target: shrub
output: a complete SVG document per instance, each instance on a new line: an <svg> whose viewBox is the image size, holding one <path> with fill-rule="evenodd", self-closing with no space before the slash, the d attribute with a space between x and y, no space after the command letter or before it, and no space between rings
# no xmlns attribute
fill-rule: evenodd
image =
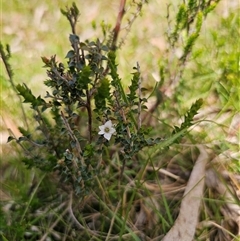
<svg viewBox="0 0 240 241"><path fill-rule="evenodd" d="M204 102L202 98L197 98L187 107L180 123L177 108L177 101L184 101L180 95L187 86L184 73L195 73L186 67L195 53L194 48L200 35L203 21L216 6L219 1L182 1L175 16L168 15L169 31L167 35L168 45L165 58L159 60L159 75L160 79L150 91L144 87L140 64L136 63L130 73L132 77L126 89L119 73L116 55L120 55L123 42L118 40L121 23L124 13L125 1L121 1L121 5L115 29L107 35L106 26L102 28L105 37L102 41L98 38L84 41L77 35L76 26L79 16L79 10L74 2L70 8L61 9L61 13L68 19L72 31L69 37L70 49L65 55L66 63L56 56L42 57L48 78L43 82L48 89L45 97L35 96L30 88L25 83L14 85L13 74L9 61L11 55L9 45L5 49L1 43L0 51L13 88L22 98L24 103L30 104L33 115L33 120L30 125L22 106L26 127L19 127L22 136L18 138L11 134L7 142L14 141L22 148L24 155L20 160L30 169L40 169L44 174L36 186L20 219L21 227L17 236L45 240L50 233L55 240L61 240L63 236L69 240L76 240L79 235L84 240L148 240L156 238L161 239L170 230L174 223L182 214L179 205L183 206L185 198L184 188L188 189L192 179L191 172L197 176L195 169L197 163L207 156L200 144L200 138L189 127L193 128L203 120L194 120ZM167 120L159 120L154 114L158 109L163 110ZM43 230L48 227L49 211L54 219L48 232ZM156 102L150 107L148 102L153 95ZM180 55L171 60L177 49L180 50ZM137 11L141 12L142 4L140 1L137 5ZM50 197L50 205L40 202ZM40 218L34 214L34 210L41 210ZM41 193L40 186L43 186L44 198L36 193ZM52 193L60 193L59 197L48 193L50 189ZM201 207L198 206L196 210L197 215ZM208 180L209 187L213 184ZM49 185L49 190L44 188Z"/></svg>

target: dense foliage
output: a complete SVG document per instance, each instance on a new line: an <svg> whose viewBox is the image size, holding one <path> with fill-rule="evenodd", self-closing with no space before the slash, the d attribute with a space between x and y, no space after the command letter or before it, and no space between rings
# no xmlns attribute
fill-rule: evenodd
<svg viewBox="0 0 240 241"><path fill-rule="evenodd" d="M102 35L93 39L83 41L77 33L77 25L81 18L79 10L75 3L61 11L70 24L71 32L68 39L70 47L65 56L41 57L47 77L43 84L47 90L44 97L33 94L34 90L24 83L15 84L16 75L10 63L11 57L10 45L0 44L0 52L12 89L21 100L22 124L17 128L22 136L16 136L12 131L7 140L19 151L18 161L25 164L27 175L35 174L29 191L30 195L23 196L13 203L11 218L6 213L5 208L1 209L2 220L0 224L5 230L0 229L3 240L81 240L117 240L161 240L168 235L174 237L174 226L184 214L188 217L196 218L199 223L190 225L194 231L191 238L185 235L184 240L206 240L206 236L212 240L224 238L228 240L237 239L239 233L235 218L238 211L237 205L239 201L234 188L220 178L215 171L223 164L216 163L216 156L222 153L229 155L237 149L236 144L220 136L214 138L215 130L224 129L224 124L216 124L214 131L208 124L217 121L212 119L207 120L205 114L208 105L215 101L219 117L224 113L230 113L231 119L239 110L238 100L239 96L238 79L238 70L235 64L236 56L233 47L231 54L226 54L225 39L229 24L237 21L234 14L230 15L228 20L223 20L222 32L212 31L210 35L215 45L214 54L223 56L219 61L212 61L200 43L204 22L220 1L180 1L175 12L171 11L172 5L168 4L166 20L168 27L166 34L167 46L158 62L157 81L150 85L144 78L145 74L141 63L130 66L126 75L131 77L123 80L118 62L125 48L123 39L119 39L121 26L126 9L126 1L121 1L116 25L112 31L107 24L93 22L93 27L100 26ZM203 205L195 204L194 199L186 190L192 189L202 183L202 175L196 183L192 183L192 179L198 177L195 168L199 166L199 170L206 170L205 179L202 190L197 193ZM127 32L131 32L131 26L147 1L131 1L137 7L132 19L129 18ZM240 170L237 157L231 155L232 164L224 167L234 173ZM223 230L218 226L204 223L207 220L216 219L216 223L224 223ZM184 210L185 195L189 198L189 210ZM223 210L226 206L229 210L231 218ZM214 208L221 198L221 208ZM195 208L195 214L191 213L191 207ZM223 184L214 185L217 180ZM187 227L178 225L182 230ZM30 110L26 110L26 106L30 106Z"/></svg>

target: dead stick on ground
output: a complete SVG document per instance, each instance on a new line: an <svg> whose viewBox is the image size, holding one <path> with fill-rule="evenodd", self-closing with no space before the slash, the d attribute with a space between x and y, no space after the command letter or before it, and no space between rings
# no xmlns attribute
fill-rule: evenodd
<svg viewBox="0 0 240 241"><path fill-rule="evenodd" d="M198 147L200 154L193 168L192 172L185 190L183 200L182 199L179 215L175 222L173 226L163 239L163 241L193 241L195 232L198 221L199 212L201 201L203 195L203 191L205 175L205 170L208 157L207 153L203 146L199 145Z"/></svg>

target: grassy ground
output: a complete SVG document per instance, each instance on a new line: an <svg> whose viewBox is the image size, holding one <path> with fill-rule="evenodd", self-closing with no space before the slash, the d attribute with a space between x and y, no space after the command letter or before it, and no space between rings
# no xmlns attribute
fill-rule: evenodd
<svg viewBox="0 0 240 241"><path fill-rule="evenodd" d="M231 218L239 215L239 177L240 173L239 158L239 93L239 46L238 42L239 34L239 1L222 0L214 11L209 15L204 23L191 57L184 67L184 72L175 89L167 88L171 78L178 71L175 60L182 51L181 41L172 53L168 51L169 46L166 36L169 27L166 19L167 7L166 1L151 1L143 5L142 12L133 24L130 31L128 21L132 19L137 12L137 6L128 2L119 40L124 42L118 55L120 74L125 86L129 84L132 67L139 63L144 85L150 93L159 77L160 67L168 59L169 74L161 90L164 94L164 101L154 114L154 118L148 123L155 128L154 135L168 135L174 125L178 125L183 121L181 117L199 97L204 99L204 105L196 119L197 124L193 129L193 134L187 136L185 141L151 160L144 170L143 180L126 177L124 185L129 186L130 192L119 186L117 171L120 167L118 158L114 156L112 166L105 170L113 176L108 180L100 180L100 191L90 195L81 203L58 190L57 178L34 171L28 171L19 161L19 156L23 155L22 151L13 144L6 144L9 128L19 137L18 127L23 125L18 99L9 82L1 61L1 154L0 199L2 206L0 218L0 232L9 240L27 240L26 232L34 228L41 229L42 235L38 240L46 240L51 233L52 240L80 240L77 235L82 235L83 240L161 240L173 224L179 212L179 204L193 165L202 153L195 144L203 144L208 153L208 160L215 165L208 173L208 186L205 190L197 233L194 240L237 240L240 226L237 219L235 224ZM15 1L1 1L2 14L1 41L5 44L10 44L12 52L11 64L14 71L14 83L26 83L36 95L45 95L46 87L43 83L47 76L40 56L50 57L55 54L62 62L69 48L68 39L70 28L66 20L58 10L72 3L69 1ZM119 7L119 1L81 1L76 3L81 11L77 32L82 40L93 39L97 36L104 38L100 26L108 23L111 30L114 26ZM171 178L167 177L163 185L157 182L162 179L161 170L156 180L153 166L183 179L183 183L177 183ZM169 16L170 22L173 21L180 1L171 1ZM213 179L221 184L219 189L214 189ZM32 190L36 190L36 195L29 197ZM84 231L77 226L80 222L84 227ZM150 158L143 153L140 158ZM36 240L36 236L29 236L31 240ZM226 235L226 229L233 235ZM32 114L27 109L29 119ZM59 201L55 195L61 196ZM15 204L9 209L10 203ZM154 97L150 106L155 102ZM141 183L133 184L136 180ZM238 198L233 193L238 193ZM46 214L51 213L51 218ZM212 173L213 169L218 171ZM78 222L74 223L76 217ZM170 130L165 130L170 126Z"/></svg>

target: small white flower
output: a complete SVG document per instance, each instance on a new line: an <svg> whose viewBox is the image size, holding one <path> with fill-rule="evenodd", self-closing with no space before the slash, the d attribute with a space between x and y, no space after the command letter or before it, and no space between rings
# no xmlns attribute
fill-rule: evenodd
<svg viewBox="0 0 240 241"><path fill-rule="evenodd" d="M109 121L107 121L104 125L100 126L99 127L100 131L97 133L100 135L104 135L104 138L108 140L109 141L112 135L113 134L114 134L116 130L115 129L113 126L112 122L111 121L110 119Z"/></svg>

